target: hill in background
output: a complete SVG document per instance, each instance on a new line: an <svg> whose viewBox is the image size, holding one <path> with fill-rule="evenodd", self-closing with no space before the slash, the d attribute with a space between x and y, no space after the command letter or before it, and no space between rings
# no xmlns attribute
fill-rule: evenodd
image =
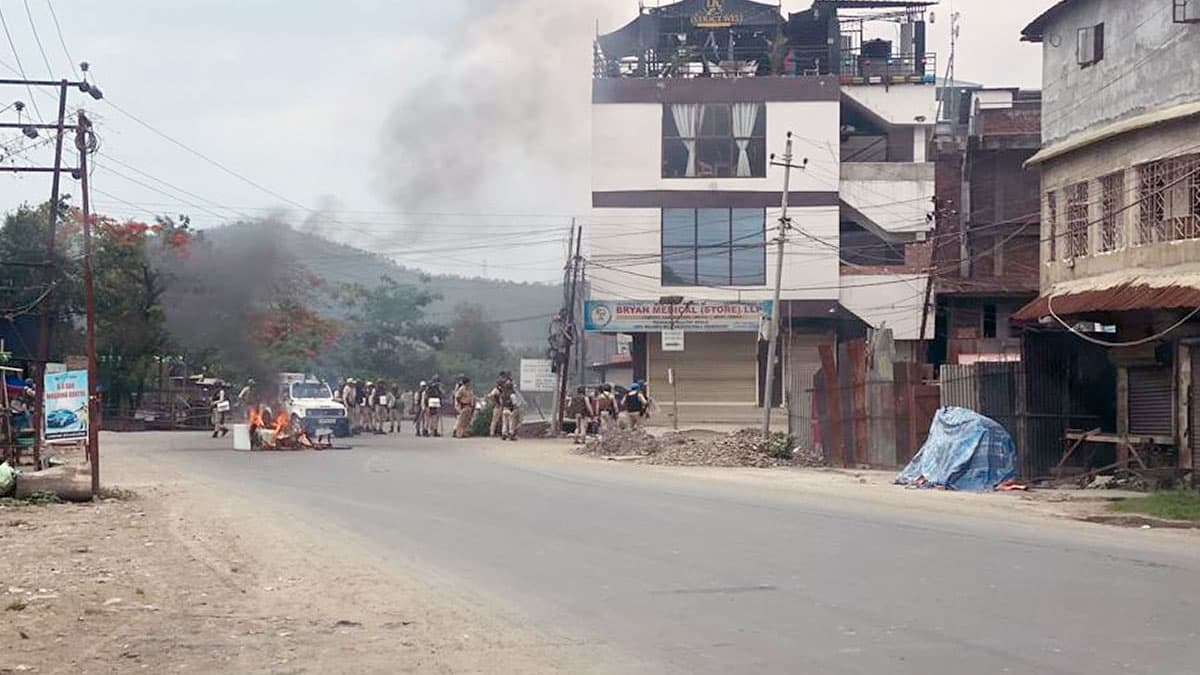
<svg viewBox="0 0 1200 675"><path fill-rule="evenodd" d="M463 302L477 303L483 307L489 319L499 322L506 342L511 347L544 348L550 315L558 310L563 301L561 288L555 285L430 274L403 266L381 255L328 240L316 234L299 231L278 223L241 223L222 227L203 230L203 236L210 244L219 248L253 242L258 246L266 235L284 259L294 259L315 274L332 283L354 283L369 286L377 284L382 276L387 276L403 284L424 285L442 297L430 306L429 319L436 322L448 321L452 317L454 307Z"/></svg>

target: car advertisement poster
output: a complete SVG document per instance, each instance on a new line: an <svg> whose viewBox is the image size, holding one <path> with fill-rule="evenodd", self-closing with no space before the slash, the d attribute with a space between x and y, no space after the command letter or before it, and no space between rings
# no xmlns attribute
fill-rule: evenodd
<svg viewBox="0 0 1200 675"><path fill-rule="evenodd" d="M674 330L690 332L754 332L759 330L762 321L771 317L772 301L735 301L689 300L674 304L666 304L650 301L624 301L590 300L585 303L584 329L588 332L611 333L652 333Z"/></svg>
<svg viewBox="0 0 1200 675"><path fill-rule="evenodd" d="M62 442L86 439L88 434L88 375L86 370L77 370L55 373L47 373L44 380L45 394L44 419L45 439L49 442Z"/></svg>

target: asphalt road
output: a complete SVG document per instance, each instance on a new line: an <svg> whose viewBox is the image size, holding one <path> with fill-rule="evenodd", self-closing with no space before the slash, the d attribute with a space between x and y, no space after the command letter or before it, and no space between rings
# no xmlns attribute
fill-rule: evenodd
<svg viewBox="0 0 1200 675"><path fill-rule="evenodd" d="M214 476L236 477L240 484L370 540L376 547L435 566L504 599L530 620L576 638L613 647L655 672L726 673L1088 673L1200 673L1200 557L1187 542L1177 550L1139 546L1137 530L1074 529L1048 522L1044 526L862 506L849 499L796 495L674 476L638 467L574 460L541 461L525 449L505 456L480 444L401 436L367 440L348 452L270 454L226 452L198 436L190 447L165 451Z"/></svg>

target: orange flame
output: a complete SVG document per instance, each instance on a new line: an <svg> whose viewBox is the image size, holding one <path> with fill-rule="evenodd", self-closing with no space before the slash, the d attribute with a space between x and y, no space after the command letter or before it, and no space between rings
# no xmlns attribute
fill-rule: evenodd
<svg viewBox="0 0 1200 675"><path fill-rule="evenodd" d="M255 407L250 407L248 411L248 422L252 429L265 426L265 422L261 411Z"/></svg>
<svg viewBox="0 0 1200 675"><path fill-rule="evenodd" d="M288 415L283 412L281 412L276 415L274 422L274 429L277 436L282 435L284 431L288 429L290 423Z"/></svg>

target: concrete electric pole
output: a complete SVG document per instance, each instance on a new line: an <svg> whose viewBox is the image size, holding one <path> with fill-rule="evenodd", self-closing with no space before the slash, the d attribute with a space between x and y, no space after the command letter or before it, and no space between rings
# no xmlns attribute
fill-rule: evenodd
<svg viewBox="0 0 1200 675"><path fill-rule="evenodd" d="M793 165L793 144L792 133L788 132L784 155L781 162L774 161L774 154L771 158L772 166L783 166L784 175L778 236L776 240L777 248L776 268L771 316L769 321L765 384L763 395L763 413L762 432L765 437L769 436L774 397L775 373L780 326L780 302L785 245L787 233L791 226L788 214L788 204L790 185L790 173L793 168L804 169L807 164L807 159L800 165Z"/></svg>

